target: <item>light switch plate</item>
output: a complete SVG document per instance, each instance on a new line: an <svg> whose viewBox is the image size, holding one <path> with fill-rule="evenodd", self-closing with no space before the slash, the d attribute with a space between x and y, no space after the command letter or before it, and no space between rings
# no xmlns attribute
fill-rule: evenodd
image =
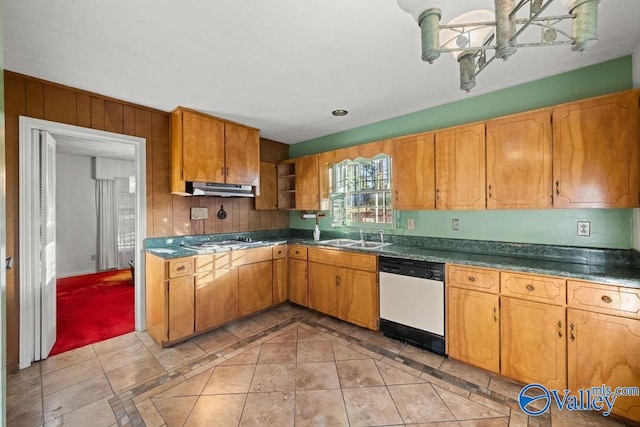
<svg viewBox="0 0 640 427"><path fill-rule="evenodd" d="M460 229L460 219L452 219L452 230L457 231L461 230Z"/></svg>
<svg viewBox="0 0 640 427"><path fill-rule="evenodd" d="M192 207L191 210L191 220L206 220L208 217L208 210L207 208L197 207Z"/></svg>

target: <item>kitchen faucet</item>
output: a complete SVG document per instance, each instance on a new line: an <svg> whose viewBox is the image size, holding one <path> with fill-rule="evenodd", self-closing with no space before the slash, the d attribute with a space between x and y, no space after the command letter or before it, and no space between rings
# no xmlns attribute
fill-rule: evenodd
<svg viewBox="0 0 640 427"><path fill-rule="evenodd" d="M360 237L360 241L363 242L364 240L363 233L363 229L359 229Z"/></svg>
<svg viewBox="0 0 640 427"><path fill-rule="evenodd" d="M380 235L380 242L383 243L384 243L384 231L385 230L381 229L378 231Z"/></svg>

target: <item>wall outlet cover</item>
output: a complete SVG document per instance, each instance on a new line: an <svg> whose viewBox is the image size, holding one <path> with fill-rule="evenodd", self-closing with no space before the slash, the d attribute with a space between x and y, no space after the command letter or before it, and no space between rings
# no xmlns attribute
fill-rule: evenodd
<svg viewBox="0 0 640 427"><path fill-rule="evenodd" d="M407 218L407 228L410 229L414 229L415 227L415 223L413 218L409 218L408 220Z"/></svg>
<svg viewBox="0 0 640 427"><path fill-rule="evenodd" d="M590 236L590 221L577 221L577 236Z"/></svg>
<svg viewBox="0 0 640 427"><path fill-rule="evenodd" d="M191 220L206 220L208 217L208 210L207 208L197 207L192 207L191 210Z"/></svg>
<svg viewBox="0 0 640 427"><path fill-rule="evenodd" d="M457 231L461 230L460 229L460 219L452 219L452 230Z"/></svg>

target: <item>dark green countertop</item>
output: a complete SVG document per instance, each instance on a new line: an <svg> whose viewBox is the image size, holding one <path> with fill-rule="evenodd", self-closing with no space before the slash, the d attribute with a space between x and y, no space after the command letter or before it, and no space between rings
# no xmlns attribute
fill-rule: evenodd
<svg viewBox="0 0 640 427"><path fill-rule="evenodd" d="M250 247L270 246L281 244L301 244L309 246L319 246L346 251L435 262L450 263L555 276L640 288L640 266L630 263L608 262L570 262L560 258L548 259L528 256L519 256L499 254L466 252L458 250L449 250L433 249L399 243L393 243L378 249L367 249L329 246L309 239L291 237L282 232L275 236L266 234L262 236L258 234L252 237L263 242ZM191 250L180 246L182 242L209 240L201 236L184 236L180 237L146 239L145 250L149 253L167 259L199 255L207 252ZM221 240L229 236L215 237Z"/></svg>

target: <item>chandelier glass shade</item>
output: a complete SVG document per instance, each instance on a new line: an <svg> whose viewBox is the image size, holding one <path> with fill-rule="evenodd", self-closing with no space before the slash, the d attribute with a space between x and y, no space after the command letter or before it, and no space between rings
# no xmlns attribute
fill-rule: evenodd
<svg viewBox="0 0 640 427"><path fill-rule="evenodd" d="M426 0L397 0L399 7L412 15L419 25L421 33L422 60L431 64L444 52L451 52L458 59L460 70L460 88L468 93L475 85L475 77L495 59L506 60L521 47L532 47L566 45L571 45L573 51L582 52L597 45L597 16L599 0L574 0L570 2L567 14L548 16L543 16L543 11L556 0L495 0L495 11L481 10L474 10L458 16L445 25L441 25L440 21L444 7L443 3ZM572 21L572 32L566 31L561 24L567 21ZM539 37L531 42L531 34L537 29ZM518 37L525 40L519 43Z"/></svg>

